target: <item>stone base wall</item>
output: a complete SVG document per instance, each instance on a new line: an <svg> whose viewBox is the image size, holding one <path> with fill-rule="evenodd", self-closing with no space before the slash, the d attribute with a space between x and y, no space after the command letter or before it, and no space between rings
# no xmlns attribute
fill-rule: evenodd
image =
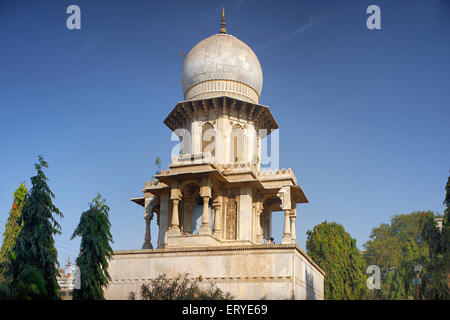
<svg viewBox="0 0 450 320"><path fill-rule="evenodd" d="M162 249L116 251L110 263L109 270L112 280L105 290L105 299L126 299L131 291L137 292L141 284L162 274L174 277L180 273L189 273L189 277L196 278L201 276L206 286L210 280L223 290L230 293L237 299L323 299L323 289L324 273L296 244L270 244L268 245L256 245L224 247L172 248Z"/></svg>

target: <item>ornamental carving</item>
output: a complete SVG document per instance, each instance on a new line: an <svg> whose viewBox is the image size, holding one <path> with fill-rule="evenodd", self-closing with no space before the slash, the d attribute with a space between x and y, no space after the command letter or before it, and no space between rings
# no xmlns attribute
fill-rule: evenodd
<svg viewBox="0 0 450 320"><path fill-rule="evenodd" d="M237 202L235 194L231 194L228 198L227 204L226 219L226 239L229 240L235 240L237 237Z"/></svg>

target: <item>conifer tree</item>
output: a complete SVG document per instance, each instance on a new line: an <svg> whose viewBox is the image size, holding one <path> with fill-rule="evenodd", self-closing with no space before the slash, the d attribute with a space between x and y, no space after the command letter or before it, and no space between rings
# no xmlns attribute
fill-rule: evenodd
<svg viewBox="0 0 450 320"><path fill-rule="evenodd" d="M444 204L446 207L444 214L444 220L443 218L441 237L441 246L443 254L443 262L445 267L444 271L447 277L447 292L446 299L450 299L450 175L446 185L446 193L444 201Z"/></svg>
<svg viewBox="0 0 450 320"><path fill-rule="evenodd" d="M53 204L52 200L55 196L47 184L48 180L43 171L48 165L41 155L38 158L40 163L34 164L38 175L31 177L32 187L29 194L25 198L25 204L22 210L22 213L18 221L22 228L18 236L14 249L15 258L5 272L12 279L12 283L11 287L13 298L20 299L57 299L59 286L57 280L58 270L57 251L54 244L54 240L53 236L60 233L60 226L53 215L54 214L61 218L63 216L59 209Z"/></svg>
<svg viewBox="0 0 450 320"><path fill-rule="evenodd" d="M444 216L442 226L441 247L444 255L445 261L447 268L447 274L450 274L450 219L449 214L450 216L450 175L445 188L446 194L444 200L444 204L446 208L444 212Z"/></svg>
<svg viewBox="0 0 450 320"><path fill-rule="evenodd" d="M80 287L73 290L73 300L104 300L103 289L107 285L111 279L108 271L108 267L113 251L110 245L112 238L110 231L109 212L110 208L106 204L106 200L98 193L96 198L89 204L90 208L81 215L80 221L73 234L72 239L78 236L81 236L81 242L80 253L76 260L76 264L79 269L80 283Z"/></svg>

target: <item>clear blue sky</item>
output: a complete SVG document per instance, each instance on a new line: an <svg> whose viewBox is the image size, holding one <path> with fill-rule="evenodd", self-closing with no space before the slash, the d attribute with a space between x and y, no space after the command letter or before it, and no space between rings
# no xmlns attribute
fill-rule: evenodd
<svg viewBox="0 0 450 320"><path fill-rule="evenodd" d="M177 51L188 52L197 42L219 31L221 5L225 5L228 31L248 44L260 59L264 76L264 84L260 102L269 106L280 127L280 167L292 167L311 203L298 206L297 233L298 241L304 248L307 230L325 220L340 222L356 240L359 247L368 239L371 229L396 214L420 210L443 212L444 187L450 166L450 3L446 1L354 1L263 1L259 0L217 1L63 1L0 1L0 230L2 234L12 202L12 193L23 180L29 188L38 154L42 154L49 163L49 184L56 196L55 203L66 216L61 221L63 235L57 237L60 259L75 258L79 240L69 240L82 212L99 189L111 207L110 217L115 249L140 249L144 239L143 209L128 200L140 195L145 182L155 172L154 159L159 154L166 169L173 144L170 140L170 130L161 122L182 97L180 76L182 63ZM80 5L82 13L82 31L69 31L66 27L66 7L72 4ZM371 3L381 6L381 30L367 30L365 10ZM274 213L274 236L280 242L282 227L281 213ZM153 243L157 229L153 228Z"/></svg>

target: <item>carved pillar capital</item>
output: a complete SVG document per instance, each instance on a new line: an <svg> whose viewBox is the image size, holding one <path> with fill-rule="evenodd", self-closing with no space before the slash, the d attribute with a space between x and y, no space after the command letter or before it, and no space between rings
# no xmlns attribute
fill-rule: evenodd
<svg viewBox="0 0 450 320"><path fill-rule="evenodd" d="M200 195L202 198L206 197L210 198L211 196L211 187L208 185L202 185L200 188Z"/></svg>
<svg viewBox="0 0 450 320"><path fill-rule="evenodd" d="M170 198L172 200L181 200L182 196L182 193L180 189L176 187L172 187L171 189Z"/></svg>
<svg viewBox="0 0 450 320"><path fill-rule="evenodd" d="M292 208L294 209L291 209L291 214L290 212L291 216L296 217L297 217L297 212L296 208Z"/></svg>
<svg viewBox="0 0 450 320"><path fill-rule="evenodd" d="M277 196L281 201L281 208L284 210L290 210L291 208L291 190L289 186L285 186L281 188L277 194Z"/></svg>

